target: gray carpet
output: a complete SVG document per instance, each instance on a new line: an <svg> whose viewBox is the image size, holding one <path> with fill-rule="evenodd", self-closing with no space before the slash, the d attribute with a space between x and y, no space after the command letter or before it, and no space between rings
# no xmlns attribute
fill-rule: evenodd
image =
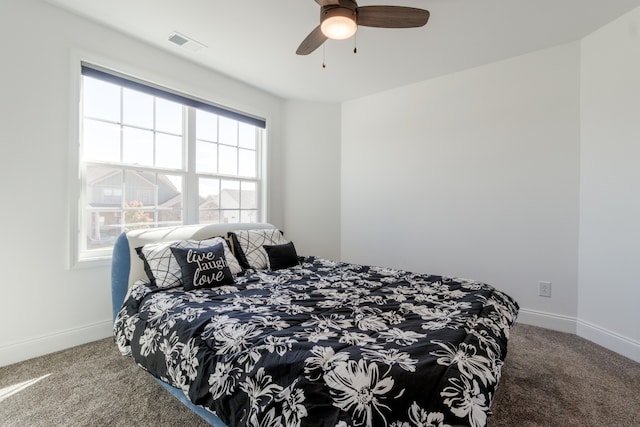
<svg viewBox="0 0 640 427"><path fill-rule="evenodd" d="M492 407L494 413L489 422L489 427L519 426L604 426L629 427L640 426L640 364L634 362L576 336L519 324L513 329L501 382ZM0 389L49 374L51 375L17 393L3 399L0 390L0 423L3 427L16 426L206 426L202 421L171 396L128 358L120 356L110 338L42 357L0 368Z"/></svg>

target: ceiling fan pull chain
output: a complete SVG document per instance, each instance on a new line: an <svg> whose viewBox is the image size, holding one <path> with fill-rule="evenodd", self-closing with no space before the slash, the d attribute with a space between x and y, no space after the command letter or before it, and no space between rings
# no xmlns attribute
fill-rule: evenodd
<svg viewBox="0 0 640 427"><path fill-rule="evenodd" d="M354 34L354 46L353 53L356 54L357 54L357 34L358 33Z"/></svg>
<svg viewBox="0 0 640 427"><path fill-rule="evenodd" d="M323 55L322 68L325 69L326 67L326 44L323 44Z"/></svg>

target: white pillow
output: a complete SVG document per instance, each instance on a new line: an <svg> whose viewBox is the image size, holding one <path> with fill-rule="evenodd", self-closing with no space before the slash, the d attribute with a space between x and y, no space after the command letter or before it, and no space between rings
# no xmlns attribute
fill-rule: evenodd
<svg viewBox="0 0 640 427"><path fill-rule="evenodd" d="M242 272L242 268L236 258L229 249L226 239L219 237L214 238L200 241L196 240L172 241L145 245L141 248L136 249L140 257L145 263L145 271L151 280L157 286L161 288L168 288L180 285L183 285L181 274L181 268L171 251L170 247L183 248L202 248L212 246L223 242L225 259L233 275Z"/></svg>
<svg viewBox="0 0 640 427"><path fill-rule="evenodd" d="M279 245L289 243L284 237L281 231L277 229L256 229L254 230L240 230L228 233L233 242L235 252L242 267L259 270L268 268L268 256L262 245Z"/></svg>

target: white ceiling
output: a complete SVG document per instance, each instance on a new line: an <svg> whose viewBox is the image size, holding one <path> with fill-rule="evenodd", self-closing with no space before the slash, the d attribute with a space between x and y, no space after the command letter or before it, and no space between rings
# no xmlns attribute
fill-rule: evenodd
<svg viewBox="0 0 640 427"><path fill-rule="evenodd" d="M326 68L322 69L323 53L322 47L307 57L294 54L300 43L319 22L319 6L312 0L108 0L45 0L51 3L103 23L154 45L285 98L321 101L343 101L579 39L607 23L640 5L639 0L359 0L359 6L378 4L401 5L428 9L432 14L426 27L414 29L383 29L360 27L357 36L358 54L353 54L353 40L326 42ZM168 34L177 31L205 44L208 48L195 53L167 42Z"/></svg>

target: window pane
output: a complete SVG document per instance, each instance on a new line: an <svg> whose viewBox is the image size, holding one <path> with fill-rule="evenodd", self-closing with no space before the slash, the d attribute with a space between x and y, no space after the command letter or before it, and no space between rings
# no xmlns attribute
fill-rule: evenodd
<svg viewBox="0 0 640 427"><path fill-rule="evenodd" d="M155 222L154 211L150 210L136 209L129 209L125 211L125 222L124 227L126 231L140 229L155 228Z"/></svg>
<svg viewBox="0 0 640 427"><path fill-rule="evenodd" d="M115 122L119 122L121 118L120 109L120 86L105 82L89 77L83 77L83 115L86 117L92 117Z"/></svg>
<svg viewBox="0 0 640 427"><path fill-rule="evenodd" d="M153 96L128 89L123 89L123 123L136 126L143 127L149 129L153 128Z"/></svg>
<svg viewBox="0 0 640 427"><path fill-rule="evenodd" d="M243 123L239 123L239 147L246 148L256 150L256 128L255 126Z"/></svg>
<svg viewBox="0 0 640 427"><path fill-rule="evenodd" d="M152 207L156 205L156 178L155 173L142 171L126 171L125 176L125 206L129 208Z"/></svg>
<svg viewBox="0 0 640 427"><path fill-rule="evenodd" d="M162 210L158 211L158 222L157 226L160 227L175 226L183 224L183 211L180 209L173 209L171 210Z"/></svg>
<svg viewBox="0 0 640 427"><path fill-rule="evenodd" d="M203 141L196 141L196 173L215 173L218 171L217 162L218 164L217 144Z"/></svg>
<svg viewBox="0 0 640 427"><path fill-rule="evenodd" d="M257 210L243 210L240 212L241 214L240 222L244 223L248 223L257 222L258 220Z"/></svg>
<svg viewBox="0 0 640 427"><path fill-rule="evenodd" d="M251 150L240 149L238 150L239 156L239 168L238 175L242 176L251 177L253 178L257 176L256 167L256 152Z"/></svg>
<svg viewBox="0 0 640 427"><path fill-rule="evenodd" d="M219 120L219 142L224 144L237 146L238 142L238 121L230 119L224 117L220 117Z"/></svg>
<svg viewBox="0 0 640 427"><path fill-rule="evenodd" d="M200 178L199 181L199 191L200 203L199 205L201 209L219 209L220 207L219 203L220 187L220 179Z"/></svg>
<svg viewBox="0 0 640 427"><path fill-rule="evenodd" d="M123 127L123 162L131 164L137 164L149 166L153 166L153 132L151 131L136 129L135 128Z"/></svg>
<svg viewBox="0 0 640 427"><path fill-rule="evenodd" d="M118 208L122 207L123 193L123 175L121 170L112 168L102 167L93 167L89 166L86 170L86 199L89 206L93 208L100 207L109 207Z"/></svg>
<svg viewBox="0 0 640 427"><path fill-rule="evenodd" d="M174 175L158 174L157 177L158 207L162 209L166 209L181 210L183 207L183 177Z"/></svg>
<svg viewBox="0 0 640 427"><path fill-rule="evenodd" d="M176 103L159 98L156 98L156 114L155 129L163 132L172 133L178 135L182 135L183 131L183 108L181 104Z"/></svg>
<svg viewBox="0 0 640 427"><path fill-rule="evenodd" d="M86 160L92 160L112 162L120 162L120 126L113 124L87 119L85 119L83 123L83 158Z"/></svg>
<svg viewBox="0 0 640 427"><path fill-rule="evenodd" d="M169 168L182 169L183 167L183 142L182 137L169 135L161 133L156 133L156 166Z"/></svg>
<svg viewBox="0 0 640 427"><path fill-rule="evenodd" d="M220 223L220 211L218 210L201 210L199 213L199 223L204 224L216 224Z"/></svg>
<svg viewBox="0 0 640 427"><path fill-rule="evenodd" d="M220 179L199 178L199 223L219 223L220 221L219 215L220 201Z"/></svg>
<svg viewBox="0 0 640 427"><path fill-rule="evenodd" d="M217 131L217 122L218 116L214 114L200 110L196 110L196 138L202 140L206 140L214 142L218 142Z"/></svg>
<svg viewBox="0 0 640 427"><path fill-rule="evenodd" d="M221 189L220 198L221 202L220 205L222 209L236 209L240 208L240 181L221 180Z"/></svg>
<svg viewBox="0 0 640 427"><path fill-rule="evenodd" d="M238 175L238 150L237 148L220 145L219 148L219 154L220 158L219 165L219 171L221 174L232 175Z"/></svg>
<svg viewBox="0 0 640 427"><path fill-rule="evenodd" d="M223 223L236 223L240 222L240 211L236 210L226 210L221 212L222 220Z"/></svg>
<svg viewBox="0 0 640 427"><path fill-rule="evenodd" d="M255 182L241 182L241 209L257 209L257 186Z"/></svg>
<svg viewBox="0 0 640 427"><path fill-rule="evenodd" d="M99 249L112 246L116 238L123 230L121 223L121 210L111 211L90 210L86 212L87 218L87 225L86 246L88 250Z"/></svg>

